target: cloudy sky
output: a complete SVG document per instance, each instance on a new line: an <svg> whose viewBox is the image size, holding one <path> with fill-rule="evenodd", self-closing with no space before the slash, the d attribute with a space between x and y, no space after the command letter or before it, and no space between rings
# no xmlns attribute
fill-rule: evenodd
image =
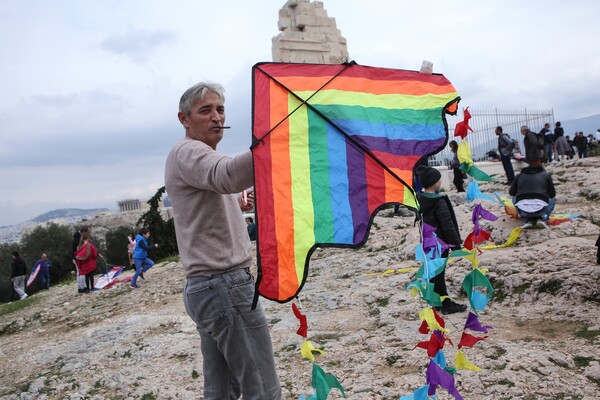
<svg viewBox="0 0 600 400"><path fill-rule="evenodd" d="M176 117L179 97L186 88L203 79L221 83L226 87L227 125L232 125L218 149L227 154L240 153L250 146L251 100L251 68L256 62L271 61L271 40L277 33L278 12L286 0L241 1L237 0L199 1L105 0L101 1L57 0L0 0L0 226L15 224L55 208L117 208L117 201L126 198L149 198L163 183L164 160L171 146L184 135ZM600 2L593 0L500 1L324 0L324 6L347 40L350 57L362 65L418 70L423 59L434 62L434 70L448 77L463 98L461 105L476 108L553 108L556 120L568 120L600 113L600 52L598 47Z"/></svg>

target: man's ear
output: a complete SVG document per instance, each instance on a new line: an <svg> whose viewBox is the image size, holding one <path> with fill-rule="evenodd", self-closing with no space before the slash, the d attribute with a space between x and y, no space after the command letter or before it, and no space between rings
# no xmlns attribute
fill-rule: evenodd
<svg viewBox="0 0 600 400"><path fill-rule="evenodd" d="M187 119L187 115L182 112L178 112L178 118L181 124L185 127L186 127Z"/></svg>

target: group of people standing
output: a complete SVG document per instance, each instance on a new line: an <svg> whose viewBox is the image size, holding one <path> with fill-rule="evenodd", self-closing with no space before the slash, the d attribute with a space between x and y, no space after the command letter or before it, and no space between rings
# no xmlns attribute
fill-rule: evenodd
<svg viewBox="0 0 600 400"><path fill-rule="evenodd" d="M19 296L20 300L23 300L29 296L26 293L26 285L27 267L25 262L18 251L14 251L12 254L11 271L11 281L13 285L14 292ZM37 273L40 279L42 289L49 289L50 285L50 268L52 264L48 258L46 253L43 253L39 259L34 264L32 268L32 273Z"/></svg>
<svg viewBox="0 0 600 400"><path fill-rule="evenodd" d="M94 275L97 268L96 260L102 256L94 245L91 240L91 227L85 226L74 234L72 246L73 252L73 261L76 267L77 277L78 293L91 293L94 289ZM144 273L155 264L148 256L148 251L159 246L156 244L150 245L147 240L150 236L150 232L148 228L142 228L133 240L133 234L128 235L128 251L130 264L136 271L133 276L130 285L131 288L140 288L137 284L138 278L145 279Z"/></svg>
<svg viewBox="0 0 600 400"><path fill-rule="evenodd" d="M557 122L553 134L550 130L550 126L547 122L540 133L533 132L525 124L520 130L523 136L525 152L525 160L529 166L522 169L516 177L511 162L513 148L508 143L513 141L504 133L501 125L495 129L498 136L498 148L502 158L503 165L507 178L506 184L510 185L509 193L513 198L513 202L520 216L524 223L523 228L529 228L535 226L547 227L545 223L553 211L555 204L555 190L551 176L544 169L543 164L547 163L552 159L555 146L559 155L564 155L563 145L566 141L561 123Z"/></svg>
<svg viewBox="0 0 600 400"><path fill-rule="evenodd" d="M586 137L583 132L575 132L573 140L569 135L565 136L560 122L556 122L554 131L550 131L550 124L546 123L538 135L544 138L544 153L542 156L542 162L545 163L556 161L561 161L564 159L573 159L576 151L579 158L586 158L590 149L597 148L600 134L600 129L594 134L590 134Z"/></svg>

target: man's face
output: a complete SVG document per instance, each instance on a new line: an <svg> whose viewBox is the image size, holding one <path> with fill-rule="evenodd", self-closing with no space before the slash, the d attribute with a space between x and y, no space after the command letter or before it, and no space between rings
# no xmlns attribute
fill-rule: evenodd
<svg viewBox="0 0 600 400"><path fill-rule="evenodd" d="M522 135L526 135L527 134L527 130L522 128L521 131Z"/></svg>
<svg viewBox="0 0 600 400"><path fill-rule="evenodd" d="M496 127L495 132L495 134L498 135L500 135L502 132L498 129Z"/></svg>
<svg viewBox="0 0 600 400"><path fill-rule="evenodd" d="M186 136L196 140L200 140L214 149L223 137L223 131L222 127L225 121L225 109L223 101L216 93L208 92L203 99L196 101L192 106L189 116L180 112L178 115L179 119L186 131Z"/></svg>

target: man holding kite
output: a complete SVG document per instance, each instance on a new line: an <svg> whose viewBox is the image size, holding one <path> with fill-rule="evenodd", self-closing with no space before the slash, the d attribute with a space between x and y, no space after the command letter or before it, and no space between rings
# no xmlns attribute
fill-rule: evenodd
<svg viewBox="0 0 600 400"><path fill-rule="evenodd" d="M218 153L215 149L223 136L225 117L223 86L217 84L199 83L186 91L181 97L178 117L185 130L185 137L173 147L167 159L165 169L165 185L172 203L178 245L184 273L187 279L184 291L184 304L200 335L205 386L204 399L237 399L242 395L245 400L281 400L281 389L275 366L272 345L265 315L260 303L252 310L255 282L249 270L253 263L252 248L236 194L253 185L253 165L251 152L231 157Z"/></svg>

